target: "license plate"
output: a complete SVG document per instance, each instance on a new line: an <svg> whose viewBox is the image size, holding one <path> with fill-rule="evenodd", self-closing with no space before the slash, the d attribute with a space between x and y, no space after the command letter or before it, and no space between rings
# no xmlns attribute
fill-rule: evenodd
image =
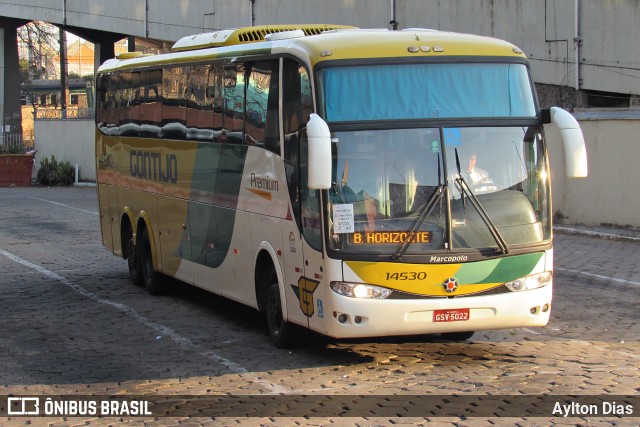
<svg viewBox="0 0 640 427"><path fill-rule="evenodd" d="M436 322L445 322L464 321L468 321L470 314L470 309L466 308L461 309L434 310L433 321Z"/></svg>

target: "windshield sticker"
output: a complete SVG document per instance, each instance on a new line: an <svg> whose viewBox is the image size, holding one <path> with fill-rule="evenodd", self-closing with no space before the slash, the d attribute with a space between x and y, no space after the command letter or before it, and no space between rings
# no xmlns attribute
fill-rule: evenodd
<svg viewBox="0 0 640 427"><path fill-rule="evenodd" d="M333 212L334 232L338 234L349 233L354 233L354 215L353 204L334 204L333 207Z"/></svg>
<svg viewBox="0 0 640 427"><path fill-rule="evenodd" d="M461 132L459 128L445 128L443 132L444 132L444 138L446 146L459 146L461 143Z"/></svg>
<svg viewBox="0 0 640 427"><path fill-rule="evenodd" d="M437 140L433 140L431 143L431 153L433 154L437 154L441 152L440 147L440 142Z"/></svg>

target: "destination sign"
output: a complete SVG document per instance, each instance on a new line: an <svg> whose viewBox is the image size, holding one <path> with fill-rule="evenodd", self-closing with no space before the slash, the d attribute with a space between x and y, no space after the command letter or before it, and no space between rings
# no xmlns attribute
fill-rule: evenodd
<svg viewBox="0 0 640 427"><path fill-rule="evenodd" d="M350 242L353 244L400 244L406 241L409 237L411 233L407 232L391 231L385 232L382 231L378 232L356 232L351 235ZM412 243L431 243L431 232L427 231L414 232L409 241Z"/></svg>

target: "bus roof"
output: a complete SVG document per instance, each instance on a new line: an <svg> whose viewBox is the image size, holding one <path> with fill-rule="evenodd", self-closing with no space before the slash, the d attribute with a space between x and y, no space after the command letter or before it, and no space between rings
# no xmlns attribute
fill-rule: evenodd
<svg viewBox="0 0 640 427"><path fill-rule="evenodd" d="M181 38L172 46L171 51L176 52L214 47L219 47L258 42L268 40L270 35L283 33L287 33L291 34L295 31L300 31L302 36L316 35L328 31L340 29L355 29L356 27L340 25L320 24L304 24L302 25L269 25L248 27L211 32L198 34Z"/></svg>
<svg viewBox="0 0 640 427"><path fill-rule="evenodd" d="M412 57L489 56L498 56L525 57L520 49L506 41L490 37L425 29L407 29L398 31L378 30L348 30L328 32L318 36L308 37L293 40L291 44L297 44L306 51L314 65L323 61L345 59Z"/></svg>
<svg viewBox="0 0 640 427"><path fill-rule="evenodd" d="M225 30L186 37L175 43L172 53L148 56L144 55L128 55L107 61L98 69L101 72L159 65L186 63L226 57L235 57L281 53L293 53L309 61L312 66L325 61L353 59L440 57L465 56L525 57L521 50L512 44L497 38L467 34L415 28L396 31L390 31L386 29L359 29L351 27L322 25L308 26L295 26L273 26L251 27L234 30ZM280 33L280 37L274 37L274 41L265 41L265 34ZM255 41L247 41L247 29L253 29ZM304 30L304 36L296 30Z"/></svg>

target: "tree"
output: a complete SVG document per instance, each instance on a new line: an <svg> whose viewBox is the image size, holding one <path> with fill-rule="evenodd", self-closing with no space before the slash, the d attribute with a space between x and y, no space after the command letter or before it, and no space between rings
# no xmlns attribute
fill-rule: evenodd
<svg viewBox="0 0 640 427"><path fill-rule="evenodd" d="M53 58L57 55L59 35L58 28L50 24L39 21L33 21L17 29L18 43L21 57L20 60L20 71L21 95L31 104L33 117L35 118L38 106L38 101L39 94L34 85L34 81L48 79L57 77L53 63Z"/></svg>
<svg viewBox="0 0 640 427"><path fill-rule="evenodd" d="M32 74L27 60L20 60L19 67L20 65L20 72L21 94L28 102L32 108L32 113L34 118L36 117L37 107L37 94L33 85L33 80L31 76Z"/></svg>
<svg viewBox="0 0 640 427"><path fill-rule="evenodd" d="M35 80L45 79L55 77L50 75L51 71L55 72L54 68L49 66L58 49L59 39L58 29L54 25L39 21L33 21L17 29L18 41L19 45L25 47L27 56L26 60L28 65L28 71L30 79Z"/></svg>

